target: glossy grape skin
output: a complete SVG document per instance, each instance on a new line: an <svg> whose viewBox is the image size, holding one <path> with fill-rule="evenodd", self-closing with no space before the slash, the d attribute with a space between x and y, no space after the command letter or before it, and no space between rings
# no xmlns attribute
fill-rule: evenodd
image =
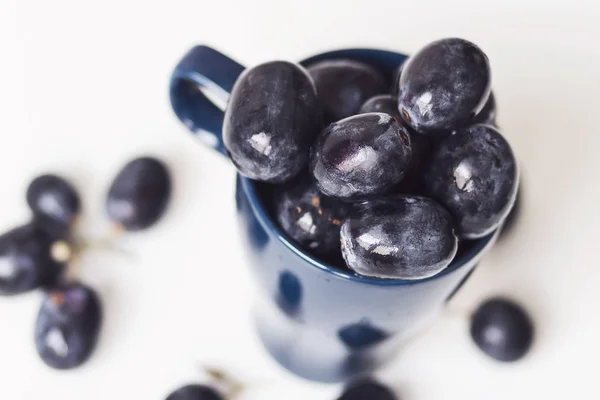
<svg viewBox="0 0 600 400"><path fill-rule="evenodd" d="M397 98L388 94L374 96L367 100L360 109L360 113L377 112L387 113L397 119L400 124L405 126L409 133L411 144L411 162L407 172L400 185L399 189L405 193L415 192L417 186L420 186L420 178L424 168L429 162L434 146L433 139L424 135L419 134L407 128L399 113L397 103Z"/></svg>
<svg viewBox="0 0 600 400"><path fill-rule="evenodd" d="M304 175L284 185L275 188L275 202L278 222L285 232L308 252L328 260L340 252L340 228L341 224L349 212L349 206L338 200L323 195L309 176Z"/></svg>
<svg viewBox="0 0 600 400"><path fill-rule="evenodd" d="M0 295L14 295L24 293L42 286L47 286L56 281L64 268L64 264L53 259L51 253L51 248L54 243L65 238L53 232L39 222L34 221L23 226L13 229L0 237Z"/></svg>
<svg viewBox="0 0 600 400"><path fill-rule="evenodd" d="M296 64L280 61L276 61L259 65L244 72L238 79L232 91L224 117L223 138L229 156L241 174L252 179L274 183L282 183L289 180L306 168L310 147L314 139L322 128L322 116L314 84L304 68Z"/></svg>
<svg viewBox="0 0 600 400"><path fill-rule="evenodd" d="M507 299L499 298L491 298L482 303L472 315L470 332L473 340L482 351L489 356L499 361L510 362L521 359L529 350L532 344L534 335L534 328L533 323L525 310L517 304Z"/></svg>
<svg viewBox="0 0 600 400"><path fill-rule="evenodd" d="M195 384L191 384L182 387L176 390L169 395L165 400L224 400L224 398L216 391L210 387L205 385Z"/></svg>
<svg viewBox="0 0 600 400"><path fill-rule="evenodd" d="M156 223L163 215L170 200L172 188L171 176L165 164L156 158L148 157L141 157L128 162L115 178L109 190L106 203L106 210L110 219L128 231L137 231L147 229Z"/></svg>
<svg viewBox="0 0 600 400"><path fill-rule="evenodd" d="M383 113L368 113L353 116L332 124L318 137L311 151L310 170L320 190L326 195L349 200L368 198L386 193L402 180L411 162L411 145L408 132L393 117Z"/></svg>
<svg viewBox="0 0 600 400"><path fill-rule="evenodd" d="M497 127L496 119L497 115L495 97L493 91L491 91L487 101L481 111L474 117L473 122L475 124L488 124Z"/></svg>
<svg viewBox="0 0 600 400"><path fill-rule="evenodd" d="M387 94L381 94L372 97L368 99L360 108L359 113L366 113L375 112L386 113L390 115L395 117L399 116L399 112L397 108L397 100L394 96Z"/></svg>
<svg viewBox="0 0 600 400"><path fill-rule="evenodd" d="M35 215L43 215L69 226L81 211L81 202L78 194L72 185L63 178L56 175L48 174L35 178L30 184L26 193L26 199L29 206Z"/></svg>
<svg viewBox="0 0 600 400"><path fill-rule="evenodd" d="M37 351L42 360L49 366L56 369L70 369L78 367L88 360L96 346L102 322L102 310L100 301L96 293L90 288L80 283L68 283L54 288L44 299L36 321L35 330L35 342Z"/></svg>
<svg viewBox="0 0 600 400"><path fill-rule="evenodd" d="M464 40L451 38L436 41L426 46L408 60L402 72L399 85L398 107L405 122L419 133L431 135L445 135L463 126L472 120L475 115L480 112L488 98L491 88L491 71L487 56L474 44Z"/></svg>
<svg viewBox="0 0 600 400"><path fill-rule="evenodd" d="M353 383L346 388L344 392L337 400L397 400L397 396L388 388L382 384L370 379L365 379Z"/></svg>
<svg viewBox="0 0 600 400"><path fill-rule="evenodd" d="M457 252L458 241L452 216L441 206L429 198L414 196L396 195L364 202L356 206L356 211L342 225L341 234L342 252L349 268L360 275L383 279L402 279L411 280L425 278L435 275L447 267Z"/></svg>
<svg viewBox="0 0 600 400"><path fill-rule="evenodd" d="M355 115L365 101L375 95L388 92L388 88L384 74L368 64L359 61L347 59L338 59L336 60L324 60L308 66L308 71L315 83L319 100L324 110L324 119L327 124Z"/></svg>
<svg viewBox="0 0 600 400"><path fill-rule="evenodd" d="M518 187L518 171L515 157L507 141L496 129L488 125L474 125L463 129L450 136L440 143L425 174L428 193L449 210L455 218L462 238L471 239L480 238L490 233L500 225L513 207Z"/></svg>

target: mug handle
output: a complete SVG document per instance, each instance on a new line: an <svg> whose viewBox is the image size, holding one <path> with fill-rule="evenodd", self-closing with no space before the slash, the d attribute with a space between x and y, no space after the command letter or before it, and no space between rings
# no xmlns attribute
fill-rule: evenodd
<svg viewBox="0 0 600 400"><path fill-rule="evenodd" d="M183 57L175 68L171 78L170 89L170 97L171 105L176 115L189 130L198 136L206 144L227 156L222 136L222 128L224 116L224 110L235 82L245 68L241 65L223 54L207 46L200 45L193 48Z"/></svg>

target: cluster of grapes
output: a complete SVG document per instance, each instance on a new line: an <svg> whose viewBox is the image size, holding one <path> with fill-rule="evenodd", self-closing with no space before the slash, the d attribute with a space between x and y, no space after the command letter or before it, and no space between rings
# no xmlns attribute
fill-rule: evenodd
<svg viewBox="0 0 600 400"><path fill-rule="evenodd" d="M55 175L43 175L34 179L28 187L26 197L33 216L31 221L0 236L0 295L6 296L22 294L40 288L45 294L35 325L35 343L38 354L48 366L58 369L69 369L77 367L86 361L93 352L101 329L102 317L102 307L98 294L73 275L73 263L89 244L74 234L76 222L81 213L81 200L74 187L64 179ZM151 227L160 217L166 208L171 193L171 179L165 164L154 158L142 157L131 161L121 170L112 183L106 201L107 215L120 231L136 231Z"/></svg>
<svg viewBox="0 0 600 400"><path fill-rule="evenodd" d="M234 86L225 115L223 134L225 146L232 161L242 175L271 184L275 216L285 233L310 254L356 274L382 279L423 279L441 272L455 259L461 245L486 236L502 225L514 204L518 187L517 163L509 144L497 129L495 100L491 92L491 72L487 56L473 43L460 39L444 39L429 44L411 57L399 69L391 89L385 74L373 65L350 59L323 60L304 68L294 63L278 61L262 64L243 72Z"/></svg>

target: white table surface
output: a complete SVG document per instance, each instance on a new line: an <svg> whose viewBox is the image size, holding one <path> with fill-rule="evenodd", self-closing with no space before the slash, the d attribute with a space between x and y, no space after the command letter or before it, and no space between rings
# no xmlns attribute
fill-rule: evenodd
<svg viewBox="0 0 600 400"><path fill-rule="evenodd" d="M249 311L254 291L235 233L233 169L217 155L197 144L171 112L167 95L169 76L179 57L193 44L208 43L249 65L276 58L295 60L320 51L344 47L367 46L412 52L431 40L456 35L477 42L489 54L499 109L499 121L523 164L524 212L514 233L496 246L451 306L466 310L488 295L505 294L522 301L536 318L537 337L531 354L519 364L497 364L477 351L468 336L466 318L445 317L378 375L396 388L405 400L463 399L598 398L597 359L600 349L600 265L598 254L600 231L600 131L598 127L600 80L600 27L597 9L565 0L559 2L409 1L332 2L309 0L299 2L170 0L156 1L0 0L0 168L2 178L0 229L6 230L29 217L23 196L29 180L40 172L54 171L72 179L82 192L87 214L82 227L91 236L100 236L108 229L103 217L103 197L112 176L128 158L151 152L167 160L175 175L177 190L167 216L154 230L124 238L122 245L135 254L135 262L107 253L90 253L82 262L81 278L99 290L104 300L106 318L98 351L85 367L69 372L52 371L39 360L33 345L33 325L42 295L33 293L13 298L0 298L0 399L11 400L53 398L64 400L163 399L171 389L198 376L198 365L213 362L258 383L243 399L334 399L339 387L306 383L287 374L265 355L252 329Z"/></svg>

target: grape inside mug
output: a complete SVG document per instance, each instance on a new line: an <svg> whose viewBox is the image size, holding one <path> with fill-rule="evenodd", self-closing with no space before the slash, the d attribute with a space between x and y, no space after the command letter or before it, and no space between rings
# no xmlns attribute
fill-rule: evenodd
<svg viewBox="0 0 600 400"><path fill-rule="evenodd" d="M468 277L484 253L494 242L497 232L472 242L467 250L458 255L448 268L433 277L416 280L382 280L354 275L322 262L295 245L278 226L266 203L265 185L237 174L236 195L239 225L248 250L249 264L260 289L255 314L259 335L268 352L282 365L294 373L307 379L324 382L340 382L373 370L394 356L405 340L432 321L441 310L448 298L456 292ZM190 50L177 65L172 76L170 91L171 102L174 112L188 129L199 136L208 145L227 156L222 138L223 110L236 80L245 68L225 55L207 46L197 46ZM373 49L345 49L316 55L299 63L305 66L327 59L352 59L362 61L379 68L391 81L395 72L407 57L398 53Z"/></svg>

